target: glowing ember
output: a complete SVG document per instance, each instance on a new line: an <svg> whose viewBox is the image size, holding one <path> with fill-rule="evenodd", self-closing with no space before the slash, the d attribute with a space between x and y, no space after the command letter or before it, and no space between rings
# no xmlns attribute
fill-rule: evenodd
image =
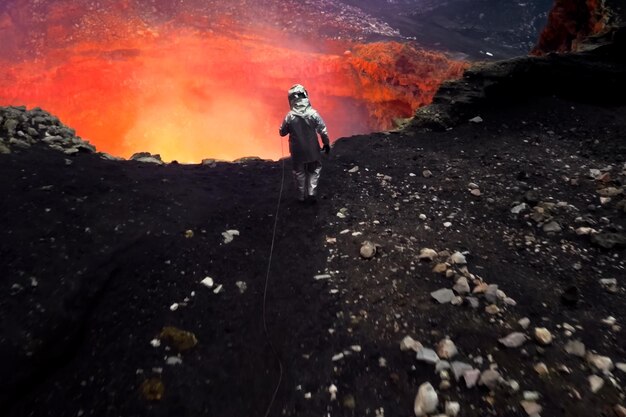
<svg viewBox="0 0 626 417"><path fill-rule="evenodd" d="M74 2L59 2L46 7L42 24L24 10L37 7L29 2L16 1L15 6L0 14L0 44L7 45L12 54L0 57L0 105L39 106L55 114L104 152L127 157L138 151L158 152L167 160L194 162L210 157L230 160L251 155L276 159L282 155L277 129L288 108L286 91L292 84L301 83L308 88L313 104L324 117L333 138L392 127L393 118L409 117L418 106L428 103L442 80L459 76L465 64L448 60L441 54L426 52L408 44L388 43L355 44L343 41L325 42L314 45L286 37L284 32L268 27L240 30L240 23L225 16L218 18L179 12L157 22L140 18L141 13L125 2L119 2L102 12L79 6ZM31 23L42 29L33 33ZM25 43L25 33L34 44Z"/></svg>

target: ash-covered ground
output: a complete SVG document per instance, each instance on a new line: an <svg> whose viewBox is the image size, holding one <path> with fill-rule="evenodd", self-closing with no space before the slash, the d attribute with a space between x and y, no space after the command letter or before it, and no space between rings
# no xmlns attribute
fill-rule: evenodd
<svg viewBox="0 0 626 417"><path fill-rule="evenodd" d="M543 97L514 104L475 108L475 120L444 131L411 130L340 139L324 163L320 200L314 207L296 204L286 161L286 192L281 205L267 299L267 326L284 365L283 380L270 416L412 416L418 387L429 382L439 395L435 415L444 413L448 402L459 402L461 416L527 416L540 409L543 416L624 416L624 361L626 218L626 107ZM262 328L263 290L283 163L251 160L201 165L158 164L104 159L43 111L3 110L2 127L12 127L14 140L4 145L0 160L0 252L3 267L0 302L1 414L5 416L263 416L280 375ZM369 260L360 255L365 240L378 248ZM504 347L511 340L522 346Z"/></svg>

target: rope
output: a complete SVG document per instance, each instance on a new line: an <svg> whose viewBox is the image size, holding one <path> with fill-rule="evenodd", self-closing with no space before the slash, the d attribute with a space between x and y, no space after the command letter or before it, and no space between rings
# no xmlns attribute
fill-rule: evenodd
<svg viewBox="0 0 626 417"><path fill-rule="evenodd" d="M262 311L264 332L268 344L279 365L279 379L271 399L264 416L268 417L282 383L283 375L283 364L277 350L272 342L267 326L266 313L267 295L273 255L277 228L279 211L284 187L285 173L285 166L283 145L283 141L281 139L281 165L282 169L281 182L274 222L270 252L266 274L263 298L263 306Z"/></svg>

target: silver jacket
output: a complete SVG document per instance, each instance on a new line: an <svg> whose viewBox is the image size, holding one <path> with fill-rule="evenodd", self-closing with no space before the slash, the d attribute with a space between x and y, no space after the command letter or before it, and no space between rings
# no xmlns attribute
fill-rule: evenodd
<svg viewBox="0 0 626 417"><path fill-rule="evenodd" d="M321 136L324 145L330 145L327 129L323 120L317 111L313 109L308 98L308 94L302 85L297 84L290 89L288 96L291 109L287 114L279 130L280 137L289 134L289 145L293 163L297 165L321 160L319 143L317 133Z"/></svg>

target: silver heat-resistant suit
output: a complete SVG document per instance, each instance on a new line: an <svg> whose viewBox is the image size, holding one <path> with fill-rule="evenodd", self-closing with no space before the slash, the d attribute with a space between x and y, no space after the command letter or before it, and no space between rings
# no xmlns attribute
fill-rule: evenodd
<svg viewBox="0 0 626 417"><path fill-rule="evenodd" d="M314 199L317 193L317 188L322 168L319 142L317 136L319 132L326 152L330 152L330 144L326 125L317 111L311 106L306 89L302 85L296 84L288 92L289 103L291 109L287 114L279 130L280 136L285 136L289 133L289 146L293 167L293 173L298 193L298 199L302 201L310 198Z"/></svg>

